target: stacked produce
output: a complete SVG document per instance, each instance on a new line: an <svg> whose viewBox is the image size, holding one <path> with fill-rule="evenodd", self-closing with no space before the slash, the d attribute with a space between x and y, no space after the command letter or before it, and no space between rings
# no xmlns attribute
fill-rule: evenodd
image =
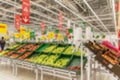
<svg viewBox="0 0 120 80"><path fill-rule="evenodd" d="M23 53L27 51L32 51L36 50L39 46L39 45L28 44L30 45L26 45L25 47L19 49L18 52L19 53Z"/></svg>
<svg viewBox="0 0 120 80"><path fill-rule="evenodd" d="M24 55L20 56L18 59L22 60L29 56L32 52L25 52Z"/></svg>
<svg viewBox="0 0 120 80"><path fill-rule="evenodd" d="M19 46L15 49L17 50L23 47L24 46L26 45L24 44L23 44Z"/></svg>
<svg viewBox="0 0 120 80"><path fill-rule="evenodd" d="M13 49L19 46L21 44L15 44L13 45L8 48L9 49Z"/></svg>
<svg viewBox="0 0 120 80"><path fill-rule="evenodd" d="M9 50L5 50L5 51L0 52L0 56L4 55L9 52Z"/></svg>
<svg viewBox="0 0 120 80"><path fill-rule="evenodd" d="M0 53L0 55L3 55L9 57L13 59L26 60L26 61L35 63L49 66L61 68L68 68L68 66L67 64L74 59L73 56L76 57L74 58L78 57L73 55L79 55L81 54L79 49L79 51L75 51L74 49L76 48L74 46L70 46L66 45L64 46L60 44L58 45L47 43L45 43L45 44L41 46L36 44L28 43L26 44L16 45L12 46L16 48L12 49L12 47L9 48L12 50L6 50ZM76 67L76 65L71 66L70 64L69 66L74 67ZM39 54L37 51L39 47L40 52L39 50ZM77 62L76 60L75 63ZM66 48L67 46L67 50Z"/></svg>
<svg viewBox="0 0 120 80"><path fill-rule="evenodd" d="M6 53L5 52L4 56L8 56L12 54L14 51L10 51Z"/></svg>
<svg viewBox="0 0 120 80"><path fill-rule="evenodd" d="M85 53L86 52L80 51L80 50L79 48L76 52L75 49L75 47L73 46L69 46L64 52L63 54L70 55L74 54L74 55L78 56L83 55L84 57Z"/></svg>
<svg viewBox="0 0 120 80"><path fill-rule="evenodd" d="M80 70L80 66L69 66L68 69L69 70L77 71Z"/></svg>
<svg viewBox="0 0 120 80"><path fill-rule="evenodd" d="M23 48L27 48L28 49L34 46L34 44L28 44Z"/></svg>
<svg viewBox="0 0 120 80"><path fill-rule="evenodd" d="M56 45L52 45L50 46L44 50L42 51L46 53L52 52L52 50L56 47L58 46Z"/></svg>
<svg viewBox="0 0 120 80"><path fill-rule="evenodd" d="M107 43L103 43L104 45L108 43L108 45L106 45L106 47L102 45L101 44L96 42L97 41L91 42L93 41L90 41L85 44L87 48L91 50L94 54L95 56L95 60L96 60L100 63L101 63L102 66L106 68L107 71L111 73L120 78L120 71L119 73L120 69L120 55L119 57L118 53L114 52L116 51L111 50L110 46L111 46L111 44L109 45L109 42L108 41L104 41ZM108 48L109 47L109 50Z"/></svg>
<svg viewBox="0 0 120 80"><path fill-rule="evenodd" d="M42 64L47 65L53 66L54 65L54 61L60 56L57 55L51 55L47 57L42 63Z"/></svg>
<svg viewBox="0 0 120 80"><path fill-rule="evenodd" d="M16 52L21 53L27 52L26 51L26 49L24 48L22 48Z"/></svg>
<svg viewBox="0 0 120 80"><path fill-rule="evenodd" d="M72 46L69 46L64 52L64 54L71 55L73 54L73 50L76 49Z"/></svg>
<svg viewBox="0 0 120 80"><path fill-rule="evenodd" d="M62 68L65 67L70 60L69 58L60 58L62 59L58 59L54 65L56 67Z"/></svg>
<svg viewBox="0 0 120 80"><path fill-rule="evenodd" d="M24 49L26 49L30 51L33 51L37 49L38 47L39 49L39 45L32 44L28 44L26 45L25 45Z"/></svg>
<svg viewBox="0 0 120 80"><path fill-rule="evenodd" d="M38 63L38 64L42 63L42 62L44 59L45 58L48 56L45 54L41 54L41 55L34 57L30 58L29 61L31 62Z"/></svg>
<svg viewBox="0 0 120 80"><path fill-rule="evenodd" d="M58 54L62 53L65 48L63 47L56 47L58 48L54 49L52 53L57 54Z"/></svg>
<svg viewBox="0 0 120 80"><path fill-rule="evenodd" d="M27 50L33 51L37 49L38 47L39 49L39 45L36 45L32 47Z"/></svg>
<svg viewBox="0 0 120 80"><path fill-rule="evenodd" d="M14 53L9 57L11 58L15 58L19 57L19 54L18 53Z"/></svg>

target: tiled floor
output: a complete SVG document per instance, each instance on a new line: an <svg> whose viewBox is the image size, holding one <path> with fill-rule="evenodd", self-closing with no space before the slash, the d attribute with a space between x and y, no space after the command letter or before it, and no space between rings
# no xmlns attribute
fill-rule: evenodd
<svg viewBox="0 0 120 80"><path fill-rule="evenodd" d="M12 68L6 64L0 64L0 80L35 80L35 75L33 71L28 70L19 68L18 71L18 75L17 76L13 76L12 72ZM91 80L117 80L113 78L112 79L111 75L104 73L100 72L102 73L98 72L97 73L94 74L94 72L92 75L93 77L91 77ZM65 79L55 78L51 76L45 75L44 78L45 76L44 80L67 80ZM94 75L95 77L95 75L96 74L96 77L95 79ZM85 78L84 80L86 80ZM85 76L86 78L86 75Z"/></svg>

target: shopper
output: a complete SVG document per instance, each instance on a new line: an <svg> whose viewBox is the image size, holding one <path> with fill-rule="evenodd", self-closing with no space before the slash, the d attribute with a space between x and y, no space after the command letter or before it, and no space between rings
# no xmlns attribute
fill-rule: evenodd
<svg viewBox="0 0 120 80"><path fill-rule="evenodd" d="M4 37L2 37L0 41L1 50L4 50L5 42L6 44Z"/></svg>

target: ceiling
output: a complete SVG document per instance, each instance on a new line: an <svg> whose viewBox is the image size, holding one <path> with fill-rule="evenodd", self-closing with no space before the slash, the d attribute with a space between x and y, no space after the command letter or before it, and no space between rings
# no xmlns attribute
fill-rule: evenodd
<svg viewBox="0 0 120 80"><path fill-rule="evenodd" d="M115 32L115 24L113 14L112 0L30 0L31 5L30 14L30 25L35 25L39 26L42 20L43 21L45 22L47 27L53 26L51 27L56 28L57 28L58 24L58 20L59 12L61 11L63 15L63 26L66 27L69 19L71 22L71 26L73 26L73 24L76 24L77 27L81 22L86 22L87 26L89 26L93 27L96 32ZM14 14L16 14L16 13L21 15L22 4L22 0L0 0L0 22L9 23L14 23Z"/></svg>

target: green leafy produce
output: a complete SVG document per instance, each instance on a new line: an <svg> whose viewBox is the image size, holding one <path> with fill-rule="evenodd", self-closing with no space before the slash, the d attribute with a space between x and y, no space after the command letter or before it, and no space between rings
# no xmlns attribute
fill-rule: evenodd
<svg viewBox="0 0 120 80"><path fill-rule="evenodd" d="M58 48L54 49L52 53L57 54L58 54L62 53L65 48L63 47L56 47Z"/></svg>
<svg viewBox="0 0 120 80"><path fill-rule="evenodd" d="M53 45L49 47L42 51L47 53L49 52L52 52L52 50L58 45Z"/></svg>
<svg viewBox="0 0 120 80"><path fill-rule="evenodd" d="M56 67L62 68L67 65L67 63L71 60L68 58L62 58L58 60L57 60L55 64L53 65Z"/></svg>
<svg viewBox="0 0 120 80"><path fill-rule="evenodd" d="M47 55L45 54L41 54L41 55L34 57L33 57L28 60L35 63L39 63L39 64L43 62L41 61L45 60L43 59L47 57Z"/></svg>
<svg viewBox="0 0 120 80"><path fill-rule="evenodd" d="M69 55L73 54L73 50L76 48L72 46L69 46L64 52L64 54L68 54Z"/></svg>
<svg viewBox="0 0 120 80"><path fill-rule="evenodd" d="M52 56L48 56L42 63L42 64L47 65L53 66L54 65L54 61L60 56L57 55L50 55Z"/></svg>

